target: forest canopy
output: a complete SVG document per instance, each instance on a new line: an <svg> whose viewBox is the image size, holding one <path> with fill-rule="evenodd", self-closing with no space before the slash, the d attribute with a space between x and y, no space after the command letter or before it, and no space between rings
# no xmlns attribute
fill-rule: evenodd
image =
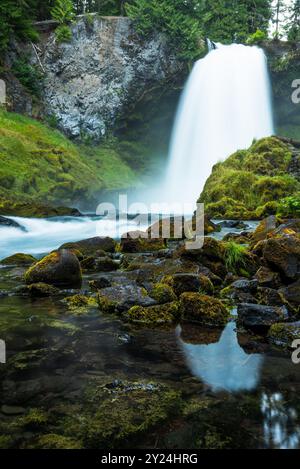
<svg viewBox="0 0 300 469"><path fill-rule="evenodd" d="M140 34L147 36L156 31L165 33L177 53L183 58L189 60L193 59L199 55L200 45L206 37L218 42L228 43L235 42L245 42L251 38L258 39L267 38L270 31L270 25L273 21L272 34L278 37L283 33L290 41L296 41L300 39L300 0L179 0L2 0L0 4L0 53L3 54L12 36L33 41L37 39L37 33L34 28L34 22L54 18L61 24L70 23L75 16L81 14L97 13L104 16L122 16L127 15L133 19Z"/></svg>

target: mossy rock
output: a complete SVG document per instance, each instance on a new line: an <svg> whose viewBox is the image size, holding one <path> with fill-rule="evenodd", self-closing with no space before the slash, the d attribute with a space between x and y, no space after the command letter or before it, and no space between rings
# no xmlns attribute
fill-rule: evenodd
<svg viewBox="0 0 300 469"><path fill-rule="evenodd" d="M177 298L175 293L172 287L166 284L162 283L158 283L153 286L153 287L150 292L150 296L156 300L159 304L172 303L170 302L176 301Z"/></svg>
<svg viewBox="0 0 300 469"><path fill-rule="evenodd" d="M72 438L57 434L51 433L40 436L34 440L30 443L25 445L25 449L50 449L48 450L62 449L66 450L71 449L82 449L82 443Z"/></svg>
<svg viewBox="0 0 300 469"><path fill-rule="evenodd" d="M300 182L290 172L290 166L292 155L290 147L278 138L274 137L267 137L256 142L247 150L238 151L222 162L214 166L211 176L207 181L198 202L205 203L206 214L212 218L239 219L252 219L261 218L276 213L278 200L291 196L300 189Z"/></svg>
<svg viewBox="0 0 300 469"><path fill-rule="evenodd" d="M148 307L134 306L130 310L123 314L123 318L129 322L138 324L151 325L156 325L171 324L175 322L179 319L179 303L176 301L173 302L155 306Z"/></svg>
<svg viewBox="0 0 300 469"><path fill-rule="evenodd" d="M37 259L30 255L21 253L18 253L3 259L0 263L2 265L24 266L26 266L31 265L37 262Z"/></svg>
<svg viewBox="0 0 300 469"><path fill-rule="evenodd" d="M278 346L285 348L292 348L292 345L295 340L299 340L300 336L300 322L295 323L279 323L272 325L269 331L268 337L270 342Z"/></svg>
<svg viewBox="0 0 300 469"><path fill-rule="evenodd" d="M78 251L86 257L92 256L96 256L98 251L108 252L110 253L114 253L116 248L116 241L109 237L96 237L92 238L86 239L78 241L66 243L60 246L59 250L65 249Z"/></svg>
<svg viewBox="0 0 300 469"><path fill-rule="evenodd" d="M161 250L167 247L165 239L161 238L153 238L146 232L136 231L134 232L129 232L123 235L122 236L120 246L121 252L126 253L140 253L153 252Z"/></svg>
<svg viewBox="0 0 300 469"><path fill-rule="evenodd" d="M81 285L82 277L80 265L78 259L71 251L63 250L59 251L56 251L43 258L43 259L32 266L25 274L25 281L27 284L44 283L60 287L77 287Z"/></svg>
<svg viewBox="0 0 300 469"><path fill-rule="evenodd" d="M46 297L51 297L59 294L59 289L56 288L51 285L45 283L39 282L41 283L36 283L28 285L26 289L27 292L33 297L41 297L39 298Z"/></svg>
<svg viewBox="0 0 300 469"><path fill-rule="evenodd" d="M68 309L72 314L77 315L87 314L90 310L92 308L96 308L98 307L98 303L97 298L90 296L78 294L73 296L64 298L62 301L67 305Z"/></svg>
<svg viewBox="0 0 300 469"><path fill-rule="evenodd" d="M228 310L221 301L215 298L197 293L183 293L180 298L180 310L183 320L194 322L210 326L224 326L228 321L230 316Z"/></svg>
<svg viewBox="0 0 300 469"><path fill-rule="evenodd" d="M98 408L94 415L90 418L82 426L83 440L85 448L106 449L112 449L129 448L143 438L147 432L160 428L162 424L166 423L180 413L182 405L182 401L180 393L169 389L160 385L155 386L152 382L149 386L145 383L142 387L133 383L127 386L124 390L116 388L111 397L99 403ZM72 431L72 425L69 430Z"/></svg>

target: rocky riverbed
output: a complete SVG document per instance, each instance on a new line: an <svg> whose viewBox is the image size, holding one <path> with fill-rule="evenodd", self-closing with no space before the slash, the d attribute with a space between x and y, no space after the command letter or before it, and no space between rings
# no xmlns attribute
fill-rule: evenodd
<svg viewBox="0 0 300 469"><path fill-rule="evenodd" d="M221 241L220 226L207 221L204 248L196 251L187 251L183 241L170 239L123 238L120 243L110 238L94 238L64 245L41 260L25 254L11 256L0 263L0 338L6 341L7 363L0 365L1 385L1 406L0 443L3 448L121 448L131 447L156 448L221 448L256 447L295 448L300 446L300 368L291 361L291 345L294 338L299 338L300 220L277 220L271 217L261 222L254 233L241 223L239 233L228 234L238 222L225 222L227 236Z"/></svg>

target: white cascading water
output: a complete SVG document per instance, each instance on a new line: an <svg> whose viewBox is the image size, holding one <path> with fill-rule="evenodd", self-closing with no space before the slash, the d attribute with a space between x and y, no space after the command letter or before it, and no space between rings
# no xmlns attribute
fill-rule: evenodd
<svg viewBox="0 0 300 469"><path fill-rule="evenodd" d="M211 49L205 58L196 62L187 83L179 106L171 143L169 164L167 172L164 194L165 200L169 202L195 204L214 165L239 149L244 149L250 146L253 140L274 134L270 87L266 59L263 51L259 48L235 44L228 46L217 44L215 49Z"/></svg>

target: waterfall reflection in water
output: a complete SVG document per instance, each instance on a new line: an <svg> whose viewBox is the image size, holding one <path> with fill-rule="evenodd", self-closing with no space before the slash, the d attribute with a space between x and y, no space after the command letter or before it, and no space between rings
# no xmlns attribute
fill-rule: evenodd
<svg viewBox="0 0 300 469"><path fill-rule="evenodd" d="M235 323L231 322L225 328L218 341L207 345L190 343L185 342L182 336L182 329L179 327L177 331L179 343L185 356L186 362L193 375L199 378L212 388L213 391L218 391L225 390L231 392L251 391L255 389L259 382L261 369L263 361L263 356L258 354L247 355L238 343L237 336L235 329Z"/></svg>

